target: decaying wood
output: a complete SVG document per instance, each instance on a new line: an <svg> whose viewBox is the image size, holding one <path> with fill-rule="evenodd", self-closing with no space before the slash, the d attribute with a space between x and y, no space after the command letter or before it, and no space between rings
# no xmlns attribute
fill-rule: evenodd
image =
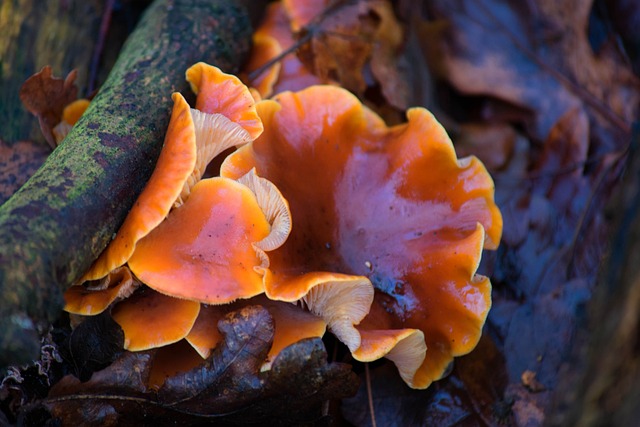
<svg viewBox="0 0 640 427"><path fill-rule="evenodd" d="M0 0L0 91L0 132L0 139L6 141L31 140L44 141L40 132L37 119L26 113L18 94L20 87L26 78L38 71L45 65L50 65L57 75L65 74L73 69L88 70L103 10L104 0L49 0L45 2L34 0ZM77 82L80 88L84 87L88 72L83 71L79 74Z"/></svg>
<svg viewBox="0 0 640 427"><path fill-rule="evenodd" d="M184 78L185 68L198 61L213 63L228 72L235 72L249 51L251 28L244 10L231 1L217 0L158 0L151 5L125 45L109 77L83 117L59 148L54 151L40 170L10 199L0 207L0 331L0 366L28 362L38 355L40 330L59 315L62 305L62 292L81 275L104 248L118 228L150 175L162 145L171 110L170 94L175 91L189 92Z"/></svg>

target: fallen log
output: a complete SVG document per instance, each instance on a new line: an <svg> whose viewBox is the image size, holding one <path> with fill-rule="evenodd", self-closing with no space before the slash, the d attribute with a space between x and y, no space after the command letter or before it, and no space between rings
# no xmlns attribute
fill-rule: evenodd
<svg viewBox="0 0 640 427"><path fill-rule="evenodd" d="M203 61L214 64L228 72L236 72L249 50L251 29L245 10L229 0L158 0L151 5L125 45L107 80L78 124L29 181L0 208L0 355L0 366L25 363L36 358L40 350L39 336L60 313L62 305L62 292L82 274L109 242L147 181L160 151L172 107L170 97L173 91L188 92L183 72L193 63Z"/></svg>

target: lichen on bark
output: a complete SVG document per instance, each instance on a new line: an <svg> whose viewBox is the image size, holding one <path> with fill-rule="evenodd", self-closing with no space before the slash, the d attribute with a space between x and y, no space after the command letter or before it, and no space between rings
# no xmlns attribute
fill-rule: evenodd
<svg viewBox="0 0 640 427"><path fill-rule="evenodd" d="M187 67L198 61L211 63L228 72L235 72L244 60L250 46L251 28L244 10L231 1L217 0L158 0L151 5L125 45L109 77L78 124L29 181L0 208L0 331L0 366L27 362L36 357L39 350L39 328L58 317L62 304L62 292L81 275L104 248L118 228L149 177L161 149L171 110L171 92L188 90L183 74Z"/></svg>

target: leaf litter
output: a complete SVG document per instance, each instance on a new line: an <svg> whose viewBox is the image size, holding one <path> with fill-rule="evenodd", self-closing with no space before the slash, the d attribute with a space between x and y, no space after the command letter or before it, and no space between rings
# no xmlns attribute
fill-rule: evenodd
<svg viewBox="0 0 640 427"><path fill-rule="evenodd" d="M268 420L274 425L316 423L325 418L321 403L329 399L344 397L355 393L358 383L348 364L327 363L327 354L320 339L303 340L283 350L275 360L270 370L261 372L260 368L265 360L273 338L273 322L267 310L259 306L249 306L230 313L217 324L224 340L200 366L169 378L157 392L148 388L148 379L153 363L155 351L121 353L107 368L94 372L87 382L82 382L74 375L66 375L52 387L47 398L37 402L20 414L24 418L34 417L47 413L51 419L66 425L140 425L144 423L177 423L183 425L204 425L215 421L216 425L259 425Z"/></svg>
<svg viewBox="0 0 640 427"><path fill-rule="evenodd" d="M380 362L370 365L372 398L375 416L379 425L543 425L569 361L572 339L584 324L586 307L591 297L601 260L606 251L607 229L604 207L620 173L632 122L638 115L640 84L629 62L613 42L614 34L606 33L596 50L589 38L589 21L608 18L597 15L592 1L547 1L507 5L494 0L427 1L417 14L413 2L399 1L396 8L405 32L401 50L383 36L383 64L365 66L375 42L376 29L387 16L375 6L363 15L369 1L344 2L354 11L338 19L328 14L310 39L300 50L300 58L320 75L337 77L363 94L363 83L390 84L381 91L384 101L401 110L404 103L428 105L448 129L460 152L482 157L494 176L498 200L505 219L504 241L497 254L485 254L481 271L491 276L494 285L492 309L479 348L456 363L448 377L424 391L410 390L399 380L391 364ZM305 340L284 351L267 373L258 371L273 334L268 314L257 307L230 314L220 326L226 340L200 367L169 379L157 394L147 390L146 382L155 352L113 353L117 360L102 370L92 367L79 376L93 375L84 383L72 376L63 377L52 389L47 399L36 401L19 415L25 420L41 420L52 416L74 424L175 420L196 425L216 420L223 424L256 423L273 416L283 424L326 420L324 412L318 410L322 401L356 393L357 382L347 364L326 363L326 353L320 340ZM342 417L357 425L371 425L366 388L361 386L354 397L342 400ZM360 52L361 67L347 67L337 60L326 61L328 52L337 47L346 52ZM37 114L48 117L51 109L36 108ZM379 69L377 73L359 73L366 67ZM411 89L405 93L400 85L407 80ZM56 89L65 101L71 93ZM413 68L400 58L412 58ZM47 121L42 117L41 124L46 133Z"/></svg>

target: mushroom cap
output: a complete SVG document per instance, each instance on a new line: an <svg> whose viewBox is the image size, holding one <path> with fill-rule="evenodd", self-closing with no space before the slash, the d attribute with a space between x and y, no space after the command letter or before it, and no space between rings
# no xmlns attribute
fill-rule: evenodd
<svg viewBox="0 0 640 427"><path fill-rule="evenodd" d="M276 301L272 301L262 295L257 297L255 303L261 305L267 309L271 315L274 321L274 339L266 360L261 369L266 370L270 368L272 363L281 351L287 347L301 340L308 338L322 337L326 330L327 324L320 318L305 310L300 306L289 303Z"/></svg>
<svg viewBox="0 0 640 427"><path fill-rule="evenodd" d="M60 144L68 134L79 119L85 112L89 105L90 101L86 99L79 99L72 102L63 109L61 121L52 129L53 134L56 144Z"/></svg>
<svg viewBox="0 0 640 427"><path fill-rule="evenodd" d="M224 73L218 68L207 64L203 62L199 62L189 68L186 72L186 78L197 97L196 102L196 109L209 114L217 113L223 115L233 122L238 124L247 131L253 140L263 132L262 123L256 112L254 99L247 87L235 76Z"/></svg>
<svg viewBox="0 0 640 427"><path fill-rule="evenodd" d="M129 297L140 284L133 276L127 267L121 267L112 271L106 276L99 280L97 284L90 282L86 282L81 285L74 285L68 288L64 294L65 303L64 310L70 313L83 315L87 316L100 314L110 305L117 300Z"/></svg>
<svg viewBox="0 0 640 427"><path fill-rule="evenodd" d="M419 107L407 111L407 124L388 127L346 90L328 86L315 86L296 93L286 92L257 104L266 131L259 138L230 155L222 165L221 175L233 178L252 168L276 185L290 204L295 226L286 242L270 254L270 285L265 275L265 288L287 288L287 279L315 272L334 272L368 277L378 291L373 304L392 314L384 329L416 329L423 332L428 350L424 361L410 384L423 389L440 376L453 357L470 351L477 343L490 306L490 284L488 279L475 275L483 248L496 249L502 230L502 219L494 200L493 181L480 161L473 157L458 160L446 132L428 111Z"/></svg>
<svg viewBox="0 0 640 427"><path fill-rule="evenodd" d="M228 304L220 305L210 305L202 304L200 310L198 317L189 334L185 337L186 341L192 346L203 359L209 357L213 349L221 342L223 338L217 326L219 320L227 314L231 309L232 305Z"/></svg>
<svg viewBox="0 0 640 427"><path fill-rule="evenodd" d="M197 106L204 111L192 110L180 93L173 93L174 106L163 149L150 179L113 240L81 280L94 280L103 277L115 268L124 264L131 257L138 241L158 225L167 215L173 206L179 206L187 199L193 186L201 179L209 162L217 155L229 147L246 144L262 132L262 124L256 112L254 99L248 89L237 77L223 73L218 68L200 62L187 70L187 78L197 95Z"/></svg>
<svg viewBox="0 0 640 427"><path fill-rule="evenodd" d="M239 298L249 298L263 292L262 275L255 271L254 267L260 266L263 262L252 245L270 235L271 227L254 194L249 188L233 180L218 177L203 180L196 184L187 202L173 211L171 215L151 233L139 242L135 252L129 261L129 266L139 279L152 288L167 295L212 304L224 304Z"/></svg>
<svg viewBox="0 0 640 427"><path fill-rule="evenodd" d="M289 275L277 268L265 270L264 282L266 296L272 300L290 302L301 301L313 313L323 319L333 334L341 340L352 351L360 346L360 334L355 328L369 312L374 296L374 290L372 284L366 277L336 273L316 271L298 275Z"/></svg>
<svg viewBox="0 0 640 427"><path fill-rule="evenodd" d="M204 363L203 358L184 339L177 342L157 349L153 355L147 383L147 389L158 391L167 379L188 371Z"/></svg>
<svg viewBox="0 0 640 427"><path fill-rule="evenodd" d="M124 348L131 351L141 351L174 343L186 337L192 328L200 310L200 306L198 302L173 298L154 291L150 289L142 289L113 307L111 314L113 318L123 329L125 339Z"/></svg>
<svg viewBox="0 0 640 427"><path fill-rule="evenodd" d="M163 148L161 152L152 175L114 238L82 278L81 281L94 280L104 277L111 271L127 262L134 252L138 241L146 235L163 221L180 195L187 180L194 170L197 154L195 140L195 129L191 114L190 108L185 99L178 93L174 93L172 97L174 105Z"/></svg>
<svg viewBox="0 0 640 427"><path fill-rule="evenodd" d="M425 359L427 348L424 335L422 331L415 329L397 329L369 330L358 328L361 335L361 346L353 352L353 357L357 360L363 362L369 362L385 357L394 362L402 379L409 385L415 388L414 378Z"/></svg>
<svg viewBox="0 0 640 427"><path fill-rule="evenodd" d="M72 126L74 126L87 109L90 103L89 99L79 99L74 101L65 107L62 114L62 120Z"/></svg>
<svg viewBox="0 0 640 427"><path fill-rule="evenodd" d="M276 38L266 34L258 33L254 33L253 38L253 43L249 58L244 68L244 76L243 80L248 82L251 87L256 89L261 98L268 98L273 92L273 88L277 81L281 68L280 62L277 62L264 71L254 79L250 81L245 76L260 68L274 58L281 54L282 48L280 44Z"/></svg>

